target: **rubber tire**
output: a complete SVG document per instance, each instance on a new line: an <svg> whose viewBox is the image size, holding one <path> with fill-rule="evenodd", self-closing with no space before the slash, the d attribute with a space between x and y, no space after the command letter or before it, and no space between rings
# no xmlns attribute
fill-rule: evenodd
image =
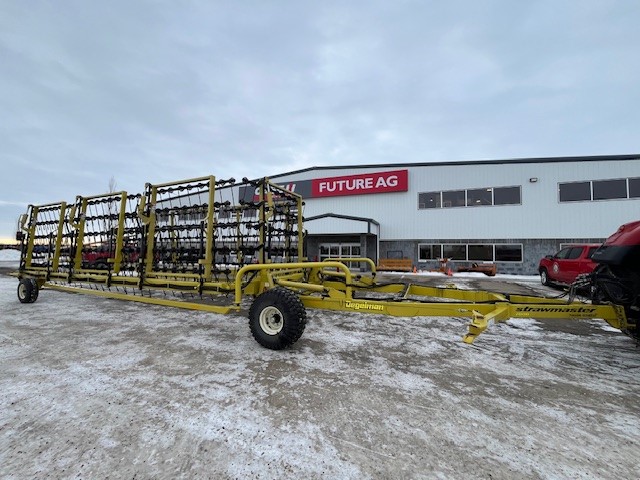
<svg viewBox="0 0 640 480"><path fill-rule="evenodd" d="M547 270L543 268L543 269L540 270L540 274L541 284L545 286L550 286L551 283L549 279Z"/></svg>
<svg viewBox="0 0 640 480"><path fill-rule="evenodd" d="M297 294L290 290L282 287L275 287L259 295L252 304L249 311L249 324L252 335L257 342L264 347L273 350L280 350L290 347L302 336L307 322L305 307ZM261 316L264 321L270 315L283 323L277 332L271 333L265 330L261 324Z"/></svg>
<svg viewBox="0 0 640 480"><path fill-rule="evenodd" d="M31 278L24 278L19 281L17 292L18 299L22 303L33 303L37 300L39 292L39 288L37 283L35 279Z"/></svg>

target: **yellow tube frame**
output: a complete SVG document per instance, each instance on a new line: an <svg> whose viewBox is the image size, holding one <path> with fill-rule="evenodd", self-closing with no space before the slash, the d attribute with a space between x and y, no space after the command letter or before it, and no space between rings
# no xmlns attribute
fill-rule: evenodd
<svg viewBox="0 0 640 480"><path fill-rule="evenodd" d="M319 262L268 263L264 247L260 253L260 263L247 265L231 271L226 282L212 280L212 271L214 263L213 244L216 221L214 213L216 177L209 176L155 185L146 184L148 199L142 195L135 213L146 227L144 240L147 245L146 264L140 276L119 274L123 247L127 192L108 193L109 197L121 195L115 256L111 261L113 269L107 272L82 268L82 247L84 236L84 220L89 200L106 196L79 197L67 216L67 206L64 202L30 207L31 220L28 226L22 221L20 228L27 233L26 264L17 276L37 278L38 284L59 290L86 293L114 299L220 313L239 312L244 296L257 296L265 291L280 286L295 291L306 308L400 316L437 316L470 318L469 329L463 340L471 344L487 327L490 322L501 322L512 318L601 319L622 330L636 328L627 321L623 307L614 305L597 305L537 297L510 295L399 283L376 284L376 265L370 258L332 258ZM153 246L156 225L155 208L159 188L195 182L208 182L208 208L206 218L206 250L204 258L199 259L202 273L176 273L153 271ZM46 207L61 207L51 269L31 266L38 210ZM73 272L57 272L65 220L69 227L76 230L77 246ZM265 226L272 216L277 200L272 191L279 188L265 179L258 184L260 204L269 206L270 211L260 210L261 238L266 236ZM298 258L302 258L302 201L300 195L295 195L298 218ZM346 264L351 262L365 262L370 268L371 274L353 274ZM160 294L166 290L190 293L194 299L184 301L166 298ZM233 294L233 302L227 305L212 304L210 297L218 293ZM393 299L377 299L360 296L367 292L391 294ZM137 294L120 293L119 289L130 289ZM80 220L75 222L76 208L81 210Z"/></svg>

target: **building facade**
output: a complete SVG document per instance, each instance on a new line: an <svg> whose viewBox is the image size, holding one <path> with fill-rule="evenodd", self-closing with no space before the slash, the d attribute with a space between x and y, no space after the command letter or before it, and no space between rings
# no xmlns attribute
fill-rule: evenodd
<svg viewBox="0 0 640 480"><path fill-rule="evenodd" d="M547 158L407 164L390 164L317 167L271 176L272 181L302 195L305 201L306 255L310 260L334 257L368 257L376 262L381 258L410 258L419 270L437 269L442 259L449 259L453 267L485 262L495 263L499 273L536 274L539 259L558 250L565 243L602 242L622 224L640 219L640 155Z"/></svg>

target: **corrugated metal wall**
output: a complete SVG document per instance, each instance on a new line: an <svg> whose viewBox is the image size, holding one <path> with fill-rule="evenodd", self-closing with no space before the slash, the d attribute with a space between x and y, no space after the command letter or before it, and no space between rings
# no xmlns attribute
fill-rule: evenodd
<svg viewBox="0 0 640 480"><path fill-rule="evenodd" d="M274 181L279 183L407 168L409 172L409 192L306 199L305 217L329 213L371 218L380 223L380 240L409 239L434 239L443 238L464 240L470 238L502 239L519 238L592 238L607 237L623 223L640 219L640 199L634 199L560 203L558 197L558 182L567 182L635 177L640 177L640 159L630 160L534 162L507 162L499 164L467 163L456 165L424 165L416 166L380 165L366 168L332 169L312 170L296 174L277 176ZM509 186L522 186L522 205L466 207L418 210L418 193L423 192ZM332 233L346 231L337 225L337 221L309 224L314 233ZM537 182L531 183L530 178L537 178Z"/></svg>

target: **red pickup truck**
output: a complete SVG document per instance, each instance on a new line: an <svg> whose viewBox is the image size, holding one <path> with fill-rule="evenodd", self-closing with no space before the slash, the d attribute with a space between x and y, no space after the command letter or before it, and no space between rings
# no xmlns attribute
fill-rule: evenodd
<svg viewBox="0 0 640 480"><path fill-rule="evenodd" d="M582 244L578 245L570 245L563 248L554 255L548 255L540 260L539 265L539 272L543 286L557 283L562 284L569 284L573 283L578 275L592 272L597 264L591 259L594 253L600 246L600 244Z"/></svg>
<svg viewBox="0 0 640 480"><path fill-rule="evenodd" d="M108 245L100 245L85 249L82 253L82 268L105 270L108 268L108 260L115 257L115 245L110 250ZM139 248L135 245L125 245L122 249L122 258L124 263L134 263L138 261L140 255Z"/></svg>

